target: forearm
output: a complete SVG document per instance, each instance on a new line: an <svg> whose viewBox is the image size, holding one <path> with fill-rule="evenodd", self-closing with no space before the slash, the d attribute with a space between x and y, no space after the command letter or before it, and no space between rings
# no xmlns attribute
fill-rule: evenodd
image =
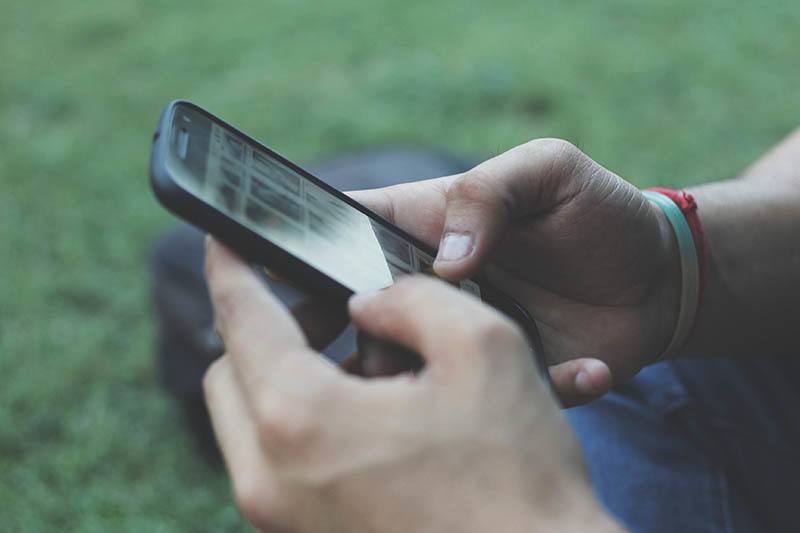
<svg viewBox="0 0 800 533"><path fill-rule="evenodd" d="M687 355L703 354L736 355L777 355L797 353L799 348L792 338L800 328L800 313L797 308L800 303L800 130L787 139L735 179L703 185L689 189L696 199L705 234L706 248L705 282L694 330L684 350Z"/></svg>

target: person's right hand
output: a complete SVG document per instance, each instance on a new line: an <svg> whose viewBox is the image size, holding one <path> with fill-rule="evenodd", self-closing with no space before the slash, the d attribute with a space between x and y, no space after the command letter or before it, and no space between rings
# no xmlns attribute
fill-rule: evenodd
<svg viewBox="0 0 800 533"><path fill-rule="evenodd" d="M205 396L217 439L231 478L236 499L245 516L260 530L301 532L308 531L365 532L480 531L617 532L622 530L596 500L576 442L533 363L522 331L504 316L444 283L422 275L406 279L379 293L358 295L348 304L353 323L376 338L387 339L418 353L427 362L420 374L368 379L356 378L325 362L278 300L240 258L212 239L207 240L206 271L217 327L227 352L214 362L204 377Z"/></svg>
<svg viewBox="0 0 800 533"><path fill-rule="evenodd" d="M565 140L539 139L517 147L479 165L464 174L352 193L352 197L403 229L440 250L433 268L440 277L456 281L483 269L492 283L524 305L538 323L554 386L565 405L579 404L605 393L614 383L627 379L663 352L671 337L678 313L680 274L676 244L666 216L629 183L601 166Z"/></svg>

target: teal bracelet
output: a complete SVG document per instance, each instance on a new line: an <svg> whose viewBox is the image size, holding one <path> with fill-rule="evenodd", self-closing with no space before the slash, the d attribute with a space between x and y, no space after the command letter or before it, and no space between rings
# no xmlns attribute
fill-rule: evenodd
<svg viewBox="0 0 800 533"><path fill-rule="evenodd" d="M663 211L671 225L678 245L681 267L681 295L678 318L672 338L663 353L659 356L658 360L674 355L685 343L693 326L698 306L700 281L699 257L691 230L681 209L667 196L655 191L642 191L643 195Z"/></svg>

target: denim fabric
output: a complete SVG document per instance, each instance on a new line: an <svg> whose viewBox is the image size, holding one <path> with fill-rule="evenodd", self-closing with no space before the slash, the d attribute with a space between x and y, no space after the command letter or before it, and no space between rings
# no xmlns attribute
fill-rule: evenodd
<svg viewBox="0 0 800 533"><path fill-rule="evenodd" d="M688 359L661 363L644 369L639 375L590 405L566 411L585 453L589 472L599 498L614 515L631 530L638 533L800 532L800 455L800 389L797 384L798 366L797 361L739 361L719 359Z"/></svg>

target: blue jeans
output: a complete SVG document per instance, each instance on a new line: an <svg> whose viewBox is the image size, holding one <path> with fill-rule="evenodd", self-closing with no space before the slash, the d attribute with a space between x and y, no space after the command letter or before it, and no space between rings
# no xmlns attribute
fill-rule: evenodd
<svg viewBox="0 0 800 533"><path fill-rule="evenodd" d="M567 415L584 450L592 482L601 501L629 529L638 533L799 532L800 528L800 365L797 360L738 361L721 359L687 359L661 363L644 369L638 376L592 404L568 410Z"/></svg>

